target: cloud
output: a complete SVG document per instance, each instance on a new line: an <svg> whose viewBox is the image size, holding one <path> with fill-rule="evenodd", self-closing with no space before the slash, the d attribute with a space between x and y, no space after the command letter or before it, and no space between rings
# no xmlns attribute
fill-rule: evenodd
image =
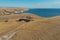
<svg viewBox="0 0 60 40"><path fill-rule="evenodd" d="M60 8L60 2L52 2L50 5L53 7L58 8Z"/></svg>
<svg viewBox="0 0 60 40"><path fill-rule="evenodd" d="M60 2L46 2L44 3L38 3L34 5L34 7L39 8L60 8Z"/></svg>
<svg viewBox="0 0 60 40"><path fill-rule="evenodd" d="M37 4L33 5L34 8L43 8L45 7L41 4L39 3L35 3Z"/></svg>

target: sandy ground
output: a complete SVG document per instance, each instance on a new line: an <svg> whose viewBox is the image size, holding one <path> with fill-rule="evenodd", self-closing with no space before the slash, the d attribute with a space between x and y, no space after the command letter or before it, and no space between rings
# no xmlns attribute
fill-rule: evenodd
<svg viewBox="0 0 60 40"><path fill-rule="evenodd" d="M8 15L0 16L0 40L60 40L60 16L50 18L46 18L35 15L33 14L25 13L23 14L14 14ZM23 20L24 21L19 21L19 19L26 19L27 17L31 17L30 18L29 20L31 21L27 22ZM28 20L29 19L27 19L27 20Z"/></svg>

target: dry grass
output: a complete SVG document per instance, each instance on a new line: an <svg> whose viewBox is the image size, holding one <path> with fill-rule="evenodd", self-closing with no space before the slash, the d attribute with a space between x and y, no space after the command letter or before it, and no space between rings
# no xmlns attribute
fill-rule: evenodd
<svg viewBox="0 0 60 40"><path fill-rule="evenodd" d="M11 38L8 40L60 40L60 15L59 17L47 18L40 17L33 14L18 14L20 15L16 14L10 14L12 15L8 15L0 16L1 19L0 20L2 20L0 23L0 36L4 35L8 33L9 33L13 32L11 33L16 32L16 34ZM32 17L31 21L32 20L34 21L27 22L21 21L23 22L17 22L16 20L20 18L26 18L26 16L28 16ZM8 19L8 22L4 22L5 19ZM5 40L5 39L4 38L4 40Z"/></svg>

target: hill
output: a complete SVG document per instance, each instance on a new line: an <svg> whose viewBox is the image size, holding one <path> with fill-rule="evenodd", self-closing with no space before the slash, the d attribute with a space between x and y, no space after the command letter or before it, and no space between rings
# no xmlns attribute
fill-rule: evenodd
<svg viewBox="0 0 60 40"><path fill-rule="evenodd" d="M8 15L0 16L0 39L3 40L60 40L60 16L50 18L46 18L42 17L32 14L26 13L22 13L24 14L14 14Z"/></svg>
<svg viewBox="0 0 60 40"><path fill-rule="evenodd" d="M0 8L0 16L8 15L13 14L19 14L19 13L29 10L26 8Z"/></svg>

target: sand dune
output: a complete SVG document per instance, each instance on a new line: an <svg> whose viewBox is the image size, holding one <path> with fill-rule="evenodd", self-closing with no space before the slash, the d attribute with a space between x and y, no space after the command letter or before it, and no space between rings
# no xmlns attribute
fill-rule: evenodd
<svg viewBox="0 0 60 40"><path fill-rule="evenodd" d="M50 18L46 18L35 15L33 14L26 13L22 14L14 14L8 15L0 16L0 39L3 40L60 40L60 16ZM31 20L27 22L26 20L21 21L21 19L26 19L29 20L27 19ZM6 21L7 19L7 23Z"/></svg>

